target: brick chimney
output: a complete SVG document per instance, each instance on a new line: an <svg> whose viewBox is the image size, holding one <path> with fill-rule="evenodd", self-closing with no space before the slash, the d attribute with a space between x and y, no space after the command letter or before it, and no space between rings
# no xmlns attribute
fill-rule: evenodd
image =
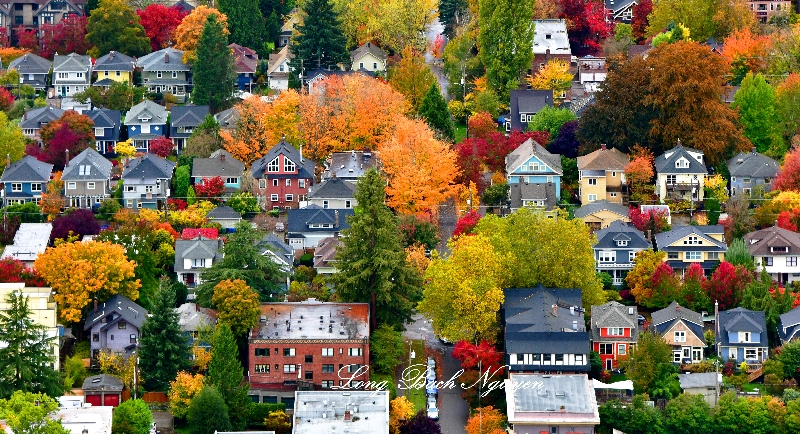
<svg viewBox="0 0 800 434"><path fill-rule="evenodd" d="M340 211L336 210L334 212L334 227L337 228L338 228L340 224L339 221L340 219L339 212Z"/></svg>
<svg viewBox="0 0 800 434"><path fill-rule="evenodd" d="M607 146L606 144L602 144L601 147L601 148L603 151L607 150Z"/></svg>
<svg viewBox="0 0 800 434"><path fill-rule="evenodd" d="M558 308L557 304L554 304L550 307L552 308L552 312L553 316L558 317Z"/></svg>
<svg viewBox="0 0 800 434"><path fill-rule="evenodd" d="M226 156L224 152L222 153L220 153L220 161L223 162L225 161Z"/></svg>

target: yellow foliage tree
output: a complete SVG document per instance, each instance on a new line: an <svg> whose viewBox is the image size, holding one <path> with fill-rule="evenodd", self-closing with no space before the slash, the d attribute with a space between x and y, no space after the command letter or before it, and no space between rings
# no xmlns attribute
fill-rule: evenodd
<svg viewBox="0 0 800 434"><path fill-rule="evenodd" d="M95 242L84 243L65 243L49 248L36 259L34 267L45 280L56 292L54 297L59 307L59 317L68 324L80 321L82 317L82 310L95 298L102 302L115 294L121 294L132 300L138 300L140 281L134 278L135 262L126 259L124 247L108 242Z"/></svg>
<svg viewBox="0 0 800 434"><path fill-rule="evenodd" d="M131 139L125 140L127 141L118 142L115 148L116 153L121 156L128 158L134 157L136 154L136 149L133 145Z"/></svg>
<svg viewBox="0 0 800 434"><path fill-rule="evenodd" d="M389 82L391 86L406 97L410 104L412 109L417 112L424 98L432 84L436 83L436 78L426 63L422 53L413 49L410 45L403 50L401 60L389 71L390 75Z"/></svg>
<svg viewBox="0 0 800 434"><path fill-rule="evenodd" d="M210 202L204 200L191 205L189 205L185 210L170 212L168 217L170 225L177 228L196 228L205 227L208 223L207 214L216 207L215 205Z"/></svg>
<svg viewBox="0 0 800 434"><path fill-rule="evenodd" d="M506 417L497 409L491 406L476 408L469 419L465 428L467 434L505 434L504 426L506 422Z"/></svg>
<svg viewBox="0 0 800 434"><path fill-rule="evenodd" d="M470 181L468 186L462 184L456 185L457 193L455 196L456 200L456 209L460 216L461 214L472 210L480 209L480 195L476 185L474 182Z"/></svg>
<svg viewBox="0 0 800 434"><path fill-rule="evenodd" d="M569 71L569 65L565 60L555 59L550 61L535 75L527 78L529 85L534 89L546 90L553 89L553 102L559 102L562 100L561 96L562 92L570 90L573 76Z"/></svg>
<svg viewBox="0 0 800 434"><path fill-rule="evenodd" d="M171 414L176 417L181 418L186 417L191 400L203 389L205 377L201 374L193 374L182 371L177 374L176 379L170 382L169 399L169 405Z"/></svg>
<svg viewBox="0 0 800 434"><path fill-rule="evenodd" d="M225 130L220 130L220 135L222 139L224 148L236 158L248 165L259 158L263 157L277 142L273 137L270 126L265 124L266 118L264 114L270 110L270 104L263 101L260 96L254 95L239 103L236 107L239 117L235 128L232 132Z"/></svg>
<svg viewBox="0 0 800 434"><path fill-rule="evenodd" d="M415 412L414 404L409 401L405 396L400 396L390 401L390 415L389 413L390 420L389 424L390 430L390 434L399 434L399 429L401 420L407 420L414 416Z"/></svg>
<svg viewBox="0 0 800 434"><path fill-rule="evenodd" d="M721 203L726 203L729 197L727 187L727 181L721 174L716 174L705 179L704 184L704 188L710 192L713 197L717 199Z"/></svg>
<svg viewBox="0 0 800 434"><path fill-rule="evenodd" d="M430 259L425 254L425 246L420 244L416 244L405 249L408 263L419 273L420 277L423 277L430 263Z"/></svg>
<svg viewBox="0 0 800 434"><path fill-rule="evenodd" d="M176 48L180 50L184 51L183 60L186 63L193 63L196 59L194 52L201 35L206 22L209 15L216 15L217 21L222 26L225 36L229 34L227 27L227 16L216 9L204 5L200 5L194 9L188 16L184 17L180 24L175 31Z"/></svg>
<svg viewBox="0 0 800 434"><path fill-rule="evenodd" d="M131 390L134 388L134 377L136 377L136 384L140 386L143 382L141 375L135 376L134 372L136 368L136 357L124 357L118 354L113 353L107 349L99 351L98 358L98 362L101 372L117 376L121 379L124 386Z"/></svg>
<svg viewBox="0 0 800 434"><path fill-rule="evenodd" d="M650 284L650 278L655 270L664 260L666 256L665 252L661 251L656 252L652 250L643 250L636 254L634 267L627 275L625 279L628 286L637 303L642 303L643 300L649 300L652 296L652 288Z"/></svg>
<svg viewBox="0 0 800 434"><path fill-rule="evenodd" d="M260 305L258 296L247 284L244 280L237 279L235 280L222 280L215 286L212 298L212 302L219 311L219 320L227 324L231 327L231 331L236 335L242 335L246 333L257 323L260 313Z"/></svg>
<svg viewBox="0 0 800 434"><path fill-rule="evenodd" d="M388 180L387 192L387 204L401 214L414 214L430 211L435 216L438 212L438 206L454 194L456 190L455 179L459 172L456 163L456 155L449 145L437 139L424 121L402 118L397 120L397 125L393 135L379 147L384 172Z"/></svg>

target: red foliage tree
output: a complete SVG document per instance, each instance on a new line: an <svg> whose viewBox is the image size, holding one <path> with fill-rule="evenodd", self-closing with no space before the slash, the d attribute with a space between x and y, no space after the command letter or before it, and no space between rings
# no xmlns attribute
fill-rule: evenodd
<svg viewBox="0 0 800 434"><path fill-rule="evenodd" d="M491 115L486 112L480 112L469 118L468 124L470 136L473 138L486 139L490 133L497 132L497 124Z"/></svg>
<svg viewBox="0 0 800 434"><path fill-rule="evenodd" d="M197 198L207 200L213 203L218 203L220 198L225 192L225 181L220 177L218 176L213 178L205 179L199 184L195 184L194 187Z"/></svg>
<svg viewBox="0 0 800 434"><path fill-rule="evenodd" d="M69 110L64 113L59 119L51 122L41 128L40 136L44 145L41 149L35 145L28 145L26 153L40 160L54 165L54 171L62 171L67 161L67 149L71 158L77 155L88 147L94 145L94 137L93 122L88 116Z"/></svg>
<svg viewBox="0 0 800 434"><path fill-rule="evenodd" d="M43 24L41 29L40 44L40 55L51 60L56 52L64 54L68 53L85 54L92 46L86 39L86 32L87 18L74 15L68 15L60 22L56 24Z"/></svg>
<svg viewBox="0 0 800 434"><path fill-rule="evenodd" d="M680 281L673 269L667 262L662 262L656 268L650 278L650 285L652 289L652 297L647 301L648 307L663 308L679 297L680 285Z"/></svg>
<svg viewBox="0 0 800 434"><path fill-rule="evenodd" d="M651 12L653 7L652 0L641 0L638 4L633 7L633 14L631 23L633 36L637 42L644 40L648 23L649 25L648 17Z"/></svg>
<svg viewBox="0 0 800 434"><path fill-rule="evenodd" d="M45 281L32 269L25 266L21 261L9 257L0 260L0 282L9 283L24 282L26 286L35 287L43 287L47 285Z"/></svg>
<svg viewBox="0 0 800 434"><path fill-rule="evenodd" d="M21 25L14 29L14 31L17 36L17 46L20 48L24 48L29 50L33 52L39 52L39 41L35 30L27 30Z"/></svg>
<svg viewBox="0 0 800 434"><path fill-rule="evenodd" d="M601 41L611 34L611 28L610 23L606 21L604 2L596 0L561 0L561 11L560 18L566 19L568 24L567 29L571 47L573 47L573 53L580 56L597 54L601 49Z"/></svg>
<svg viewBox="0 0 800 434"><path fill-rule="evenodd" d="M703 285L703 289L712 302L719 301L719 310L726 310L737 307L741 301L744 289L752 279L752 275L747 269L740 265L735 267L726 261L722 261L714 272L711 278L705 281Z"/></svg>
<svg viewBox="0 0 800 434"><path fill-rule="evenodd" d="M667 211L657 210L649 210L645 212L641 212L639 207L629 207L629 217L634 226L639 230L642 231L653 229L651 226L651 220L655 221L654 232L657 233L664 232L669 227L667 215Z"/></svg>
<svg viewBox="0 0 800 434"><path fill-rule="evenodd" d="M0 110L6 111L11 108L15 100L13 95L4 87L0 87Z"/></svg>
<svg viewBox="0 0 800 434"><path fill-rule="evenodd" d="M455 182L468 186L470 182L474 182L480 193L486 188L486 182L483 175L485 170L484 162L487 151L488 143L484 138L471 137L457 144L455 150L457 154L457 161L460 171L459 176Z"/></svg>
<svg viewBox="0 0 800 434"><path fill-rule="evenodd" d="M796 232L798 231L798 223L800 223L800 209L793 209L791 212L787 211L781 211L778 216L776 223L778 227Z"/></svg>
<svg viewBox="0 0 800 434"><path fill-rule="evenodd" d="M503 352L498 350L495 346L483 339L478 345L465 341L459 341L455 345L451 356L460 361L463 369L468 370L481 368L484 371L494 372L494 370L500 368L503 364Z"/></svg>
<svg viewBox="0 0 800 434"><path fill-rule="evenodd" d="M774 188L778 190L800 190L800 149L795 148L785 155L782 169L774 181Z"/></svg>
<svg viewBox="0 0 800 434"><path fill-rule="evenodd" d="M173 211L185 210L188 206L187 202L181 199L177 199L169 198L167 202L170 210Z"/></svg>
<svg viewBox="0 0 800 434"><path fill-rule="evenodd" d="M173 40L173 34L176 29L188 12L174 7L167 7L161 4L152 3L143 9L136 10L140 20L140 24L144 27L146 35L150 38L151 46L154 52L166 48L169 41Z"/></svg>
<svg viewBox="0 0 800 434"><path fill-rule="evenodd" d="M457 222L454 230L452 236L454 237L462 235L470 235L481 218L480 214L476 211L473 210L468 212L461 218Z"/></svg>
<svg viewBox="0 0 800 434"><path fill-rule="evenodd" d="M162 158L167 158L171 154L174 147L173 142L169 139L163 136L159 136L149 142L149 152L158 156Z"/></svg>
<svg viewBox="0 0 800 434"><path fill-rule="evenodd" d="M52 229L50 239L51 243L57 239L66 239L70 236L78 236L79 239L86 235L97 235L100 231L100 227L92 212L87 209L77 209L67 214L57 217L52 223Z"/></svg>

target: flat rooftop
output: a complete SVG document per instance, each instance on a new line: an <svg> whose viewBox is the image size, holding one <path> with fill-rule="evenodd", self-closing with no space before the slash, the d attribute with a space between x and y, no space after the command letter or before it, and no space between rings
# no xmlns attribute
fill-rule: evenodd
<svg viewBox="0 0 800 434"><path fill-rule="evenodd" d="M506 393L510 423L518 422L595 423L599 424L599 413L593 387L586 374L566 375L519 374L511 374L505 382Z"/></svg>
<svg viewBox="0 0 800 434"><path fill-rule="evenodd" d="M88 434L111 434L113 406L90 406L89 407L73 408L61 408L53 417L54 420L61 420L63 427L73 434L81 434L84 429L88 430Z"/></svg>
<svg viewBox="0 0 800 434"><path fill-rule="evenodd" d="M295 339L338 339L345 340L369 338L369 305L365 303L329 303L310 299L300 302L266 303L261 305L261 314L259 322L252 330L250 339L278 340Z"/></svg>
<svg viewBox="0 0 800 434"><path fill-rule="evenodd" d="M352 434L389 434L389 391L297 391L295 401L293 434L347 433Z"/></svg>

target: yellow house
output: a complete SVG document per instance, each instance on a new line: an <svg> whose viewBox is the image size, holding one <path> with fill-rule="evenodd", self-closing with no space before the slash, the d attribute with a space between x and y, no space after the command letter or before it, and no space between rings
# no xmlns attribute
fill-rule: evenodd
<svg viewBox="0 0 800 434"><path fill-rule="evenodd" d="M352 70L355 71L362 69L371 72L377 72L386 73L386 67L387 55L385 51L370 42L367 42L351 52Z"/></svg>
<svg viewBox="0 0 800 434"><path fill-rule="evenodd" d="M94 70L98 76L92 86L107 88L114 82L123 82L132 83L132 77L135 63L135 59L129 56L113 51L97 59L95 63Z"/></svg>
<svg viewBox="0 0 800 434"><path fill-rule="evenodd" d="M631 221L628 215L629 211L627 207L616 203L612 203L606 200L598 200L582 206L574 211L574 217L583 219L585 223L589 226L592 231L607 228L613 221L620 221L627 223Z"/></svg>
<svg viewBox="0 0 800 434"><path fill-rule="evenodd" d="M727 248L724 237L724 228L720 225L714 226L682 226L667 232L660 233L655 235L657 248L667 254L665 260L675 271L681 273L693 263L698 263L708 275L724 259Z"/></svg>
<svg viewBox="0 0 800 434"><path fill-rule="evenodd" d="M600 200L605 200L612 203L623 204L623 189L625 185L625 179L624 170L630 159L627 155L614 148L608 148L603 144L600 149L586 155L577 158L577 164L579 172L579 188L581 204L585 205Z"/></svg>
<svg viewBox="0 0 800 434"><path fill-rule="evenodd" d="M60 339L63 327L57 324L57 310L56 303L53 298L52 289L48 287L39 288L35 287L26 287L25 284L21 283L0 283L0 311L7 311L10 307L7 301L7 296L13 292L19 292L26 296L28 300L28 306L31 311L32 319L35 323L43 325L47 328L47 335L55 338L53 342L54 369L58 370L60 365L59 357L60 343Z"/></svg>

